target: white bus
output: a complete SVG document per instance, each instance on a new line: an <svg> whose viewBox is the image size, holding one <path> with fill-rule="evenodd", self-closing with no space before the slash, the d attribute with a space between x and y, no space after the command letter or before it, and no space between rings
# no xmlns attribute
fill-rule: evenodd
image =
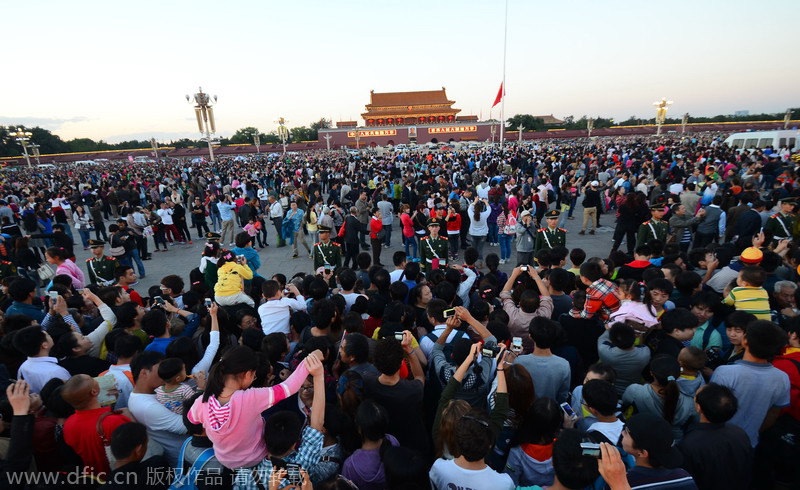
<svg viewBox="0 0 800 490"><path fill-rule="evenodd" d="M740 152L745 150L758 149L763 149L771 146L774 150L778 150L784 147L794 150L800 149L800 136L796 130L777 130L773 131L743 132L731 134L724 142L731 147L735 147Z"/></svg>

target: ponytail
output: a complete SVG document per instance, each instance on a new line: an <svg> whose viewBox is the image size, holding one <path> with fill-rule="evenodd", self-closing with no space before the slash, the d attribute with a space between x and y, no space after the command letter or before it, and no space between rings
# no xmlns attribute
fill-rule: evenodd
<svg viewBox="0 0 800 490"><path fill-rule="evenodd" d="M224 389L225 379L226 375L237 375L257 370L259 366L259 361L254 351L248 347L237 345L226 350L219 362L212 366L209 373L205 390L203 394L203 402L207 402L210 396L219 397Z"/></svg>
<svg viewBox="0 0 800 490"><path fill-rule="evenodd" d="M473 215L473 219L476 221L480 221L480 215L483 210L483 205L484 207L483 201L480 201L474 205L473 208L474 212Z"/></svg>
<svg viewBox="0 0 800 490"><path fill-rule="evenodd" d="M673 423L679 400L680 394L680 389L674 377L669 376L664 387L664 397L663 416L668 422Z"/></svg>

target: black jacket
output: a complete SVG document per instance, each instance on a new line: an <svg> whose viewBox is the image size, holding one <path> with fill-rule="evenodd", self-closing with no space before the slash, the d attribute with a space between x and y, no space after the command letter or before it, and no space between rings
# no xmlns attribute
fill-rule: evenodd
<svg viewBox="0 0 800 490"><path fill-rule="evenodd" d="M740 427L730 424L696 423L689 427L686 435L678 447L684 457L683 468L692 475L699 489L727 489L732 490L749 488L752 475L753 450L748 436Z"/></svg>
<svg viewBox="0 0 800 490"><path fill-rule="evenodd" d="M356 244L360 242L359 233L365 234L368 233L368 229L366 225L362 224L356 217L351 214L347 216L345 223L345 231L344 242L350 244Z"/></svg>

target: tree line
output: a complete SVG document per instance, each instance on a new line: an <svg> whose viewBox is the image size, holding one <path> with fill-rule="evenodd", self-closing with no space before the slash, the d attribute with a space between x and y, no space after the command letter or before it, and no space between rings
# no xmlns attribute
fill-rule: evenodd
<svg viewBox="0 0 800 490"><path fill-rule="evenodd" d="M9 126L0 126L0 157L13 157L23 155L23 149L21 144L8 134L21 128L32 133L29 143L39 145L39 154L68 153L86 153L111 150L121 150L144 149L152 147L149 140L130 140L117 143L109 143L102 140L95 141L89 138L76 138L65 141L59 136L46 129L39 127L26 127L22 125L11 125ZM254 134L260 134L260 144L265 145L282 143L276 130L265 134L254 127L246 127L238 130L230 137L218 137L220 145L254 144ZM318 130L332 127L329 119L322 118L317 121L313 122L306 126L288 128L289 133L287 143L293 143L307 141L316 141L318 137ZM178 140L158 141L158 145L179 148L199 147L207 145L204 141L188 138L183 138Z"/></svg>

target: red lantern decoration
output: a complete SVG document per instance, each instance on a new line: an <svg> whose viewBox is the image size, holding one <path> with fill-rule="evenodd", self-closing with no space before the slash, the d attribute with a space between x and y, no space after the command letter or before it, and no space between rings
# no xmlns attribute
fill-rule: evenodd
<svg viewBox="0 0 800 490"><path fill-rule="evenodd" d="M377 120L378 125L383 125L384 121L382 118Z"/></svg>
<svg viewBox="0 0 800 490"><path fill-rule="evenodd" d="M373 125L374 123L374 119L368 119L367 122L368 125Z"/></svg>
<svg viewBox="0 0 800 490"><path fill-rule="evenodd" d="M435 116L429 116L428 120L430 121L428 122L435 122L436 119Z"/></svg>
<svg viewBox="0 0 800 490"><path fill-rule="evenodd" d="M445 117L443 116L438 116L438 120L439 122L443 122L445 119Z"/></svg>
<svg viewBox="0 0 800 490"><path fill-rule="evenodd" d="M451 121L455 120L455 116L451 115L449 115L448 118L449 121Z"/></svg>
<svg viewBox="0 0 800 490"><path fill-rule="evenodd" d="M424 123L425 121L425 117L419 117L418 122L420 123Z"/></svg>
<svg viewBox="0 0 800 490"><path fill-rule="evenodd" d="M400 117L399 118L398 117L396 121L397 123L398 124L403 124L404 120L404 118Z"/></svg>
<svg viewBox="0 0 800 490"><path fill-rule="evenodd" d="M386 124L393 124L394 120L393 118L388 118L386 122L388 123Z"/></svg>

